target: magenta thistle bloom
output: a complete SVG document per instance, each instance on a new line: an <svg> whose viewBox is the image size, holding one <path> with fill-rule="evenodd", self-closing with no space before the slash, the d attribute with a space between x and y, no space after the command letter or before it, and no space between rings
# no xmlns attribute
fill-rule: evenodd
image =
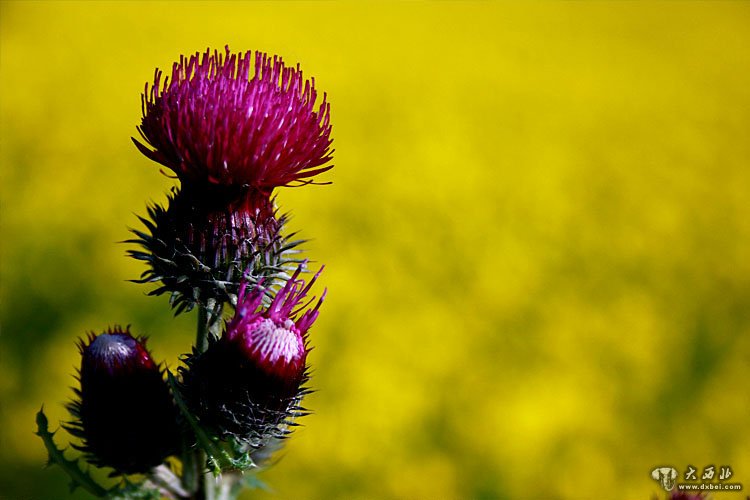
<svg viewBox="0 0 750 500"><path fill-rule="evenodd" d="M197 53L174 64L171 77L163 80L161 71L157 70L152 88L147 84L142 98L143 117L139 132L152 150L134 139L135 144L144 155L174 171L183 184L218 185L229 187L249 187L269 196L274 187L291 185L296 181L307 183L313 176L333 168L327 164L332 158L330 131L330 107L324 95L321 103L316 105L317 94L313 80L304 80L299 65L295 68L286 67L280 57L257 52L253 58L250 51L233 55L227 46L224 54L207 50L202 56Z"/></svg>
<svg viewBox="0 0 750 500"><path fill-rule="evenodd" d="M68 406L75 420L66 426L69 431L83 440L82 450L86 452L91 463L114 468L117 473L142 473L162 463L166 458L180 449L180 436L177 424L177 413L167 386L158 367L154 362L145 346L145 339L135 339L129 331L116 328L98 336L90 335L87 343L80 341L82 359L80 373L80 389L74 390L79 399Z"/></svg>
<svg viewBox="0 0 750 500"><path fill-rule="evenodd" d="M308 284L299 278L300 267L278 292L268 308L261 307L265 292L259 285L250 291L246 282L241 286L236 312L221 339L213 343L205 353L192 356L188 361L188 368L183 371L183 385L188 400L204 426L223 437L232 437L258 448L263 446L272 438L284 437L287 433L286 427L292 423L293 418L305 414L298 402L307 391L301 387L306 380L307 332L318 316L318 310L324 299L325 291L314 307L299 314L312 300L305 302L308 292L322 270L318 272Z"/></svg>
<svg viewBox="0 0 750 500"><path fill-rule="evenodd" d="M145 142L133 141L144 155L174 171L181 183L180 189L173 192L167 208L150 207L150 220L141 219L150 232L134 231L138 238L130 241L146 249L130 251L132 257L149 262L150 267L139 281L163 283L153 294L170 293L173 306L179 311L192 308L196 303L206 304L210 300L231 301L237 293L242 270L252 268L254 278L273 275L294 259L292 249L298 242L286 241L282 234L285 217L277 217L271 194L275 187L312 183L312 177L331 168L330 107L325 97L319 102L313 79L305 81L299 68L287 68L280 57L259 53L232 54L227 46L223 54L217 51L183 57L173 65L171 78L164 78L158 69L151 87L147 84L142 98L143 116L139 131Z"/></svg>
<svg viewBox="0 0 750 500"><path fill-rule="evenodd" d="M246 282L241 285L235 317L229 324L226 333L226 340L234 343L267 374L289 382L298 384L304 369L307 352L305 344L307 332L318 316L320 307L325 297L325 291L314 308L306 310L296 321L292 319L295 315L296 309L322 271L323 266L308 284L298 278L301 268L298 268L292 277L276 295L271 304L266 310L259 310L265 293L259 285L248 294Z"/></svg>

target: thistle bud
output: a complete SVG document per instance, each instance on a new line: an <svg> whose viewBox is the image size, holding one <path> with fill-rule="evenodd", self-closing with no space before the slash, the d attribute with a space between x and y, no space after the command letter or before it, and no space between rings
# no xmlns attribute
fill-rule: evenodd
<svg viewBox="0 0 750 500"><path fill-rule="evenodd" d="M300 267L278 292L267 308L262 307L263 298L268 292L258 285L250 291L246 282L241 287L236 312L222 337L210 345L205 353L192 355L187 361L187 368L182 370L186 398L203 426L212 433L222 438L232 438L257 449L266 445L272 439L284 437L295 417L304 414L304 410L299 406L301 399L308 391L301 386L308 380L306 361L308 351L307 332L318 316L318 310L324 299L325 291L314 307L298 314L307 304L302 302L322 270L307 285L299 278Z"/></svg>
<svg viewBox="0 0 750 500"><path fill-rule="evenodd" d="M160 371L145 346L145 339L135 339L129 331L117 327L97 336L90 335L87 343L81 340L80 347L82 358L80 373L80 389L74 389L78 399L69 405L69 409L74 418L66 427L72 434L81 438L84 444L78 448L87 454L88 461L100 467L111 467L119 474L142 473L162 463L168 456L177 452L180 448L181 439L177 423L177 411L173 404L172 397Z"/></svg>

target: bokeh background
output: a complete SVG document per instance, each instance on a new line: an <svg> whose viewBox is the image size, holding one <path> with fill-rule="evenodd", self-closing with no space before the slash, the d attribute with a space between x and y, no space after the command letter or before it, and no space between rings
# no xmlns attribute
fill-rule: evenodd
<svg viewBox="0 0 750 500"><path fill-rule="evenodd" d="M302 66L332 101L336 167L323 177L333 185L279 190L280 206L294 214L292 226L309 239L308 256L327 265L324 281L331 293L312 335L315 392L306 402L315 412L289 442L277 465L260 476L275 490L242 497L268 499L370 499L649 498L661 490L648 474L655 466L732 466L735 480L750 488L750 73L750 4L746 2L476 3L3 2L0 13L2 251L0 365L0 497L10 499L65 499L68 484L60 469L41 470L46 453L34 434L34 414L43 403L53 425L63 418L78 357L74 342L82 333L120 323L149 336L154 355L174 368L193 340L194 316L172 317L165 299L145 297L146 288L127 282L143 269L125 257L124 239L149 200L162 202L171 184L130 142L140 118L140 93L156 67L169 68L177 56L211 47L266 50ZM718 492L716 499L740 497Z"/></svg>

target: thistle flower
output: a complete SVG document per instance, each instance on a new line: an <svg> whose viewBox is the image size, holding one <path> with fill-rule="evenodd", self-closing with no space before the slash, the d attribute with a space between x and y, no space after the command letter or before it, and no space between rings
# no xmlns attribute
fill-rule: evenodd
<svg viewBox="0 0 750 500"><path fill-rule="evenodd" d="M314 79L305 80L299 67L286 67L280 57L259 53L232 54L227 46L223 54L217 51L183 57L173 65L170 81L157 69L152 86L146 85L142 98L143 119L138 129L145 143L132 139L142 154L173 171L181 182L180 190L174 190L167 209L155 206L150 209L151 220L142 219L151 234L138 232L136 242L146 251L130 251L132 256L149 262L150 268L141 281L161 281L163 286L155 293L172 292L176 305L190 309L195 302L206 303L208 299L226 300L237 293L240 271L251 268L253 277L268 276L290 262L287 252L291 248L281 235L284 219L278 218L271 195L275 187L312 183L314 176L332 168L330 108L325 96L318 105Z"/></svg>
<svg viewBox="0 0 750 500"><path fill-rule="evenodd" d="M228 324L223 336L209 346L205 353L195 354L186 360L187 367L182 370L184 391L187 400L205 428L222 438L232 438L256 448L264 447L270 440L285 436L294 418L305 413L299 405L301 399L308 391L302 386L308 378L306 369L307 345L307 332L318 316L318 310L324 299L325 291L314 307L299 313L313 301L303 302L322 269L307 284L299 278L301 266L278 292L268 307L263 308L262 303L267 291L258 285L250 291L246 282L241 287L235 316Z"/></svg>
<svg viewBox="0 0 750 500"><path fill-rule="evenodd" d="M74 435L83 439L83 446L78 448L87 453L88 461L100 467L112 467L116 473L124 474L145 472L163 462L168 456L177 452L180 447L180 436L177 424L177 413L167 386L158 367L154 362L145 346L145 339L135 339L129 331L117 327L99 335L90 335L87 343L81 341L79 345L82 356L80 372L80 389L74 389L78 399L67 406L75 419L65 427Z"/></svg>
<svg viewBox="0 0 750 500"><path fill-rule="evenodd" d="M325 95L316 109L317 94L313 80L305 81L298 64L296 68L286 67L280 57L255 52L254 62L250 51L233 55L227 46L224 54L207 51L201 56L197 53L189 58L183 57L173 65L171 79L162 79L162 73L157 69L151 89L147 84L142 98L143 118L139 131L152 150L134 139L135 144L143 154L175 172L183 184L196 186L215 185L230 188L248 188L269 195L274 187L291 185L296 181L305 183L314 176L331 168L327 163L331 160L330 108Z"/></svg>

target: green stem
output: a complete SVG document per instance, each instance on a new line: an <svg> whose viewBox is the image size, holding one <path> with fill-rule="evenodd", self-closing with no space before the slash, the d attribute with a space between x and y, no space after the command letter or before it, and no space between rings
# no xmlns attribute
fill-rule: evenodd
<svg viewBox="0 0 750 500"><path fill-rule="evenodd" d="M198 464L195 460L198 458L194 452L188 448L183 451L182 460L182 483L185 489L190 492L198 491L199 481L198 477L199 473Z"/></svg>
<svg viewBox="0 0 750 500"><path fill-rule="evenodd" d="M206 461L205 453L199 447L194 453L193 458L198 470L197 478L198 486L194 500L208 500L210 497L207 490L211 486L209 481L206 480L206 476L210 472L203 472ZM209 320L208 305L198 305L198 312L197 330L196 341L196 350L200 353L204 352L208 349Z"/></svg>
<svg viewBox="0 0 750 500"><path fill-rule="evenodd" d="M199 305L198 310L197 332L196 339L196 349L201 353L206 351L208 347L208 312L206 307Z"/></svg>
<svg viewBox="0 0 750 500"><path fill-rule="evenodd" d="M221 323L223 308L223 304L213 299L208 299L206 306L198 305L198 319L196 339L196 348L201 353L207 350L209 343L209 337L218 338L221 334Z"/></svg>
<svg viewBox="0 0 750 500"><path fill-rule="evenodd" d="M209 337L218 338L221 333L221 321L223 308L223 304L213 299L209 299L206 305L199 305L196 338L196 350L201 353L205 352L209 346ZM212 471L204 471L207 457L204 451L199 447L193 454L193 459L198 468L199 472L197 476L198 484L197 492L194 498L197 500L215 500L217 484L215 477Z"/></svg>

